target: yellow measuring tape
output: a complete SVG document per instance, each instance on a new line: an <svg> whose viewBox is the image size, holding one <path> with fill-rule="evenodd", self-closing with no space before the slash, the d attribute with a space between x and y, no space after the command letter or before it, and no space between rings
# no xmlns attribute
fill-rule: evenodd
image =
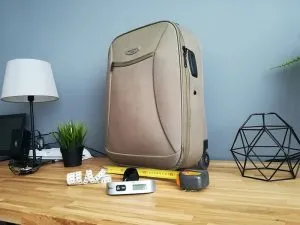
<svg viewBox="0 0 300 225"><path fill-rule="evenodd" d="M165 179L169 179L176 180L179 174L179 171L167 170L154 169L146 168L136 168L138 172L139 176L143 177L158 178ZM113 174L117 174L122 175L128 167L110 166L103 166L104 169L106 169L107 173Z"/></svg>

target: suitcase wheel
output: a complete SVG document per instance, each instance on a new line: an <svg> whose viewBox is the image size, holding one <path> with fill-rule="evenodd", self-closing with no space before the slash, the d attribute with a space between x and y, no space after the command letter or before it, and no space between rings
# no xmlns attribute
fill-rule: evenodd
<svg viewBox="0 0 300 225"><path fill-rule="evenodd" d="M198 168L203 170L207 170L207 169L209 165L210 160L209 155L206 151L202 156L198 163Z"/></svg>

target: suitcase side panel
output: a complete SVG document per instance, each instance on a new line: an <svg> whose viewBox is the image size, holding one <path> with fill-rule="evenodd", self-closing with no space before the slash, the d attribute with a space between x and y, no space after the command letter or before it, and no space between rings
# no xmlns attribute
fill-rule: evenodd
<svg viewBox="0 0 300 225"><path fill-rule="evenodd" d="M189 111L188 118L189 122L188 133L188 153L185 158L183 163L183 167L192 167L196 165L202 156L204 149L203 150L204 141L207 137L207 132L205 112L204 97L204 91L203 70L201 49L199 43L199 42L192 32L191 32L184 27L180 26L180 29L182 33L186 47L194 52L196 60L197 66L197 73L198 77L194 77L191 73L190 63L187 57L188 72L187 87L188 98L189 104L188 103Z"/></svg>
<svg viewBox="0 0 300 225"><path fill-rule="evenodd" d="M105 136L104 143L106 147L108 143L108 133L110 114L110 102L111 84L111 72L109 68L111 67L112 59L113 58L112 53L112 45L110 45L108 50L107 65L106 82L106 93L105 110Z"/></svg>

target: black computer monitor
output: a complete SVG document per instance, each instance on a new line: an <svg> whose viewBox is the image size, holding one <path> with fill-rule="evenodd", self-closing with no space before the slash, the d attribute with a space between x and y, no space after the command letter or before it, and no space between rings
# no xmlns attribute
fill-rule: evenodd
<svg viewBox="0 0 300 225"><path fill-rule="evenodd" d="M0 160L6 160L11 158L10 152L11 148L12 136L13 132L17 130L20 132L23 132L25 128L26 115L27 114L23 113L21 114L1 115L0 116Z"/></svg>

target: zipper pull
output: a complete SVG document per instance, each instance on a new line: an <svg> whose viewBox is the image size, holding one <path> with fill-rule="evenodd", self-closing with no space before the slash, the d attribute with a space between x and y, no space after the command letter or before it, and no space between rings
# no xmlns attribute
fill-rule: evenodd
<svg viewBox="0 0 300 225"><path fill-rule="evenodd" d="M182 48L183 50L184 62L184 66L186 69L187 65L187 49L184 45Z"/></svg>
<svg viewBox="0 0 300 225"><path fill-rule="evenodd" d="M113 71L114 66L114 62L112 62L111 65L110 71Z"/></svg>

